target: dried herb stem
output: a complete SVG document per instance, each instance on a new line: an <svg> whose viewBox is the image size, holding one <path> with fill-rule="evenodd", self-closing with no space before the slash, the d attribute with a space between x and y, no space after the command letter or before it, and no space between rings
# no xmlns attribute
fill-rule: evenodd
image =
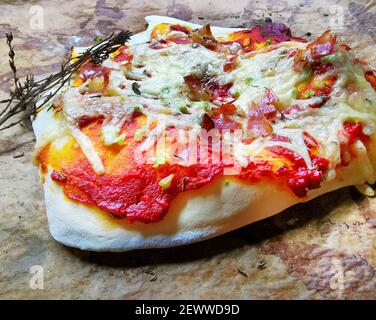
<svg viewBox="0 0 376 320"><path fill-rule="evenodd" d="M13 74L14 90L10 92L9 98L0 101L0 104L5 104L4 108L0 112L0 131L11 127L23 121L43 108L47 106L48 102L64 87L77 72L83 64L90 60L92 63L99 64L108 58L111 53L115 51L129 39L130 35L130 31L122 31L115 35L112 34L107 38L91 47L81 54L73 58L71 57L61 64L61 70L35 82L33 75L27 76L24 82L20 81L17 74L17 68L15 62L15 55L14 48L12 43L13 39L12 33L6 35L6 39L9 50L9 64ZM10 119L15 119L14 122L9 123Z"/></svg>

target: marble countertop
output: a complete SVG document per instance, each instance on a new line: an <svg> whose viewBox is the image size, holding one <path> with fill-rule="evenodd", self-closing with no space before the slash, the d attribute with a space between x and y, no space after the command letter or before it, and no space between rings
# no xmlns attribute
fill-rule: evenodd
<svg viewBox="0 0 376 320"><path fill-rule="evenodd" d="M185 247L157 250L136 251L122 254L85 252L65 247L55 242L49 234L41 186L36 169L30 162L35 138L29 127L18 126L0 133L0 299L139 299L143 298L174 299L234 299L345 299L376 298L376 199L365 198L351 188L342 189L301 205L288 209L283 213L220 237ZM230 7L227 1L161 1L116 0L50 1L45 0L25 1L10 1L0 0L0 34L11 31L15 36L16 59L20 74L45 75L58 69L63 58L71 46L89 45L96 36L107 35L115 30L126 29L136 32L144 29L144 16L154 14L167 15L195 22L224 26L249 26L267 17L288 24L296 35L310 39L330 27L349 43L360 57L376 63L376 5L374 1L308 0L281 0L255 1L233 0ZM0 41L0 96L11 88L11 74L8 66L6 41ZM43 282L34 282L39 269L43 271Z"/></svg>

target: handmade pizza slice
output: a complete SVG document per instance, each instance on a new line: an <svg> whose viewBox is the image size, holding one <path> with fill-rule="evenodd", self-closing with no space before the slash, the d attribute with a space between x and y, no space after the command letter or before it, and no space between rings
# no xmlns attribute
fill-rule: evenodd
<svg viewBox="0 0 376 320"><path fill-rule="evenodd" d="M182 245L216 236L275 214L293 205L345 186L356 185L369 195L374 191L367 185L375 182L376 73L371 67L353 56L349 47L340 42L329 30L312 42L293 37L290 30L283 24L267 21L250 29L235 29L201 26L166 17L147 17L148 30L136 35L102 61L87 61L78 71L74 80L62 89L50 108L41 109L33 123L37 141L35 159L40 168L50 228L53 237L63 244L88 250L114 251ZM81 51L74 49L73 60Z"/></svg>

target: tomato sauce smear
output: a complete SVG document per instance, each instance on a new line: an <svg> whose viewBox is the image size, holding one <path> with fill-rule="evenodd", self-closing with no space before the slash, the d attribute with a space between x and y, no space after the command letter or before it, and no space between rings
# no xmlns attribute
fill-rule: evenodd
<svg viewBox="0 0 376 320"><path fill-rule="evenodd" d="M107 169L112 166L116 168L107 170L105 174L100 175L96 173L80 149L68 150L67 154L78 153L77 158L70 162L61 157L57 163L62 165L52 165L51 179L62 186L65 194L69 199L90 205L96 206L117 218L126 218L131 223L137 221L144 223L154 223L160 221L167 213L171 202L179 193L189 190L197 189L206 185L216 178L224 174L224 169L232 165L230 163L223 161L213 163L197 164L187 167L176 164L164 164L156 166L136 163L131 155L137 145L132 136L126 140L124 146L119 146L108 149L102 146L103 150L98 151ZM289 187L297 197L305 197L308 191L319 187L321 182L321 176L328 169L329 161L323 158L312 156L313 168L308 169L303 159L290 150L282 147L270 147L268 151L279 161L277 166L273 160L259 160L252 162L237 175L237 177L250 183L255 183L264 179L271 179ZM97 119L89 123L82 130L89 135L96 146L100 139L93 134L100 136L101 120ZM48 156L39 156L42 168L47 169ZM132 134L137 128L129 123L122 129ZM312 149L317 147L315 140L311 137L307 141L307 146ZM172 175L170 183L164 187L160 185L161 180ZM287 137L273 136L274 141L286 141ZM127 154L127 159L118 156L122 153ZM105 154L112 154L113 158L107 159ZM49 154L47 150L44 154Z"/></svg>
<svg viewBox="0 0 376 320"><path fill-rule="evenodd" d="M127 218L129 222L139 221L145 223L152 223L161 220L167 212L171 201L177 194L184 191L198 188L208 183L223 170L223 164L196 165L189 167L183 167L175 165L169 166L167 165L157 169L150 165L136 165L133 169L127 170L120 174L113 175L111 174L97 175L92 169L90 164L85 161L72 168L64 168L61 173L53 170L50 177L56 182L64 185L64 192L68 198L81 202L89 204L93 204L119 218ZM172 174L174 175L171 183L169 187L164 190L159 183L162 178Z"/></svg>

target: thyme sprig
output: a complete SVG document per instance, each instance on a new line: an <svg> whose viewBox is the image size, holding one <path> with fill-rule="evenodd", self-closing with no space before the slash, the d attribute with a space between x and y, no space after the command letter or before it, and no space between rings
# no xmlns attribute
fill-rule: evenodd
<svg viewBox="0 0 376 320"><path fill-rule="evenodd" d="M81 54L74 58L70 57L63 62L59 71L35 82L33 75L27 75L25 80L22 83L18 77L15 59L15 51L12 43L13 39L12 33L6 34L6 41L9 48L9 64L13 74L14 89L9 92L9 98L0 101L0 104L5 106L0 111L0 131L11 127L20 123L45 107L51 100L76 73L85 62L90 61L95 64L99 64L109 57L110 54L115 51L128 40L131 35L129 31L122 31L117 34L113 34L89 48Z"/></svg>

